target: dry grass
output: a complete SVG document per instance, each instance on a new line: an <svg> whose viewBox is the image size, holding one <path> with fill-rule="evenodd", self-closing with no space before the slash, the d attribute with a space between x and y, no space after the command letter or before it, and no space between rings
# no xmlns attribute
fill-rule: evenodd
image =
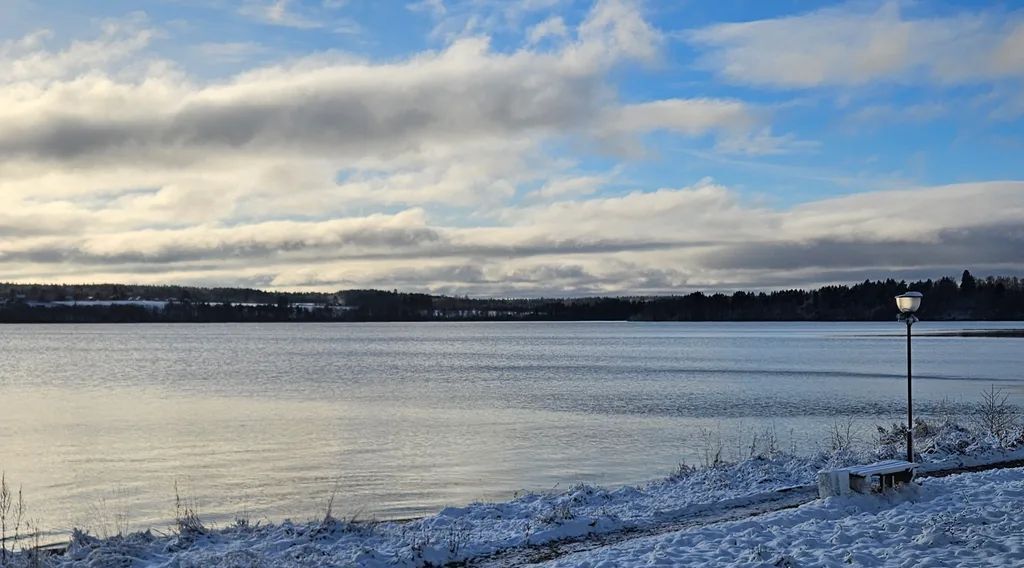
<svg viewBox="0 0 1024 568"><path fill-rule="evenodd" d="M183 497L179 488L179 484L176 479L174 483L175 501L175 528L180 535L191 535L203 534L208 531L200 518L198 504L194 498L186 496Z"/></svg>
<svg viewBox="0 0 1024 568"><path fill-rule="evenodd" d="M6 472L0 472L0 566L7 566L9 558L13 556L14 544L8 551L8 532L11 531L11 541L16 545L21 537L20 532L26 510L21 486L15 492L12 486L7 483Z"/></svg>
<svg viewBox="0 0 1024 568"><path fill-rule="evenodd" d="M108 497L103 497L95 504L89 507L89 516L93 525L88 529L94 534L102 538L121 537L127 536L130 532L131 526L131 493L127 488L119 487Z"/></svg>

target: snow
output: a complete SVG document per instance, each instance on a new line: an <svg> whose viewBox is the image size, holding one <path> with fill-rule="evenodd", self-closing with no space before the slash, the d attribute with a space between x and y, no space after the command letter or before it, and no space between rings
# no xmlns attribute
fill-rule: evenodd
<svg viewBox="0 0 1024 568"><path fill-rule="evenodd" d="M741 521L727 522L634 540L556 559L543 566L580 568L658 566L1008 566L1024 566L1024 521L1018 516L1024 495L1024 469L1014 468L926 479L891 494L835 497Z"/></svg>
<svg viewBox="0 0 1024 568"><path fill-rule="evenodd" d="M323 523L292 523L252 528L231 528L159 538L147 533L105 540L77 533L68 553L56 559L55 566L105 566L131 558L144 559L147 566L192 566L249 565L251 560L270 566L310 565L421 566L475 557L510 548L548 543L569 538L654 526L688 516L778 499L775 490L801 485L829 460L819 458L756 459L733 465L674 476L638 487L629 486L612 490L580 484L560 494L528 494L505 503L478 503L463 507L449 507L434 515L413 521L364 524L334 520Z"/></svg>
<svg viewBox="0 0 1024 568"><path fill-rule="evenodd" d="M42 306L94 307L127 306L137 306L156 311L164 309L169 302L164 300L69 300L63 301L37 302L32 304Z"/></svg>
<svg viewBox="0 0 1024 568"><path fill-rule="evenodd" d="M102 540L76 531L66 552L46 559L48 565L61 567L142 566L164 567L213 566L428 566L469 559L516 566L518 552L575 539L594 548L552 560L551 566L741 565L832 564L889 565L924 558L924 565L967 564L992 557L1007 565L1019 564L1024 521L1014 521L1012 513L1024 503L1024 469L1010 469L923 479L920 487L887 496L854 496L815 501L817 472L899 456L897 445L883 443L877 450L866 454L843 448L810 456L792 456L771 449L739 463L700 468L681 467L673 476L641 485L610 489L580 484L560 493L527 494L507 502L474 504L446 508L434 515L407 522L364 523L333 519L259 526L199 527L162 534L147 532ZM1006 451L998 444L950 421L923 429L918 439L924 461L918 471L931 471L1024 458L1024 448ZM933 546L941 548L930 556L917 556ZM28 564L28 556L22 553L15 564Z"/></svg>

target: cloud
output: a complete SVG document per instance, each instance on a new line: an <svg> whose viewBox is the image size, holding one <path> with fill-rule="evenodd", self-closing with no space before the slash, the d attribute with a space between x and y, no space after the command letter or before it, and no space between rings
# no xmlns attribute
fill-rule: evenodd
<svg viewBox="0 0 1024 568"><path fill-rule="evenodd" d="M481 35L512 34L518 35L528 27L526 44L531 45L529 38L535 28L540 34L570 35L568 29L561 29L558 25L562 18L556 16L550 16L546 25L527 26L526 21L547 14L555 13L572 3L566 0L518 0L514 2L503 0L420 0L405 5L408 10L430 17L435 23L429 37L449 42L459 38ZM631 0L599 0L609 4L626 4L630 12L635 12L635 3Z"/></svg>
<svg viewBox="0 0 1024 568"><path fill-rule="evenodd" d="M527 41L529 45L536 45L547 39L555 41L567 39L569 35L568 30L562 18L558 16L553 16L531 27L528 32L527 37Z"/></svg>
<svg viewBox="0 0 1024 568"><path fill-rule="evenodd" d="M652 62L658 57L660 45L663 41L662 34L648 23L637 8L635 3L622 0L599 0L588 15L581 23L578 30L578 49L592 57L625 57L643 62Z"/></svg>
<svg viewBox="0 0 1024 568"><path fill-rule="evenodd" d="M1 94L0 155L25 159L75 161L122 159L186 162L203 161L214 151L318 153L351 158L414 151L435 140L467 141L475 138L549 134L587 127L615 102L601 78L609 66L632 57L649 55L635 23L624 18L625 32L598 11L581 25L580 40L560 53L522 52L495 54L484 37L459 40L441 52L424 54L395 64L371 64L315 56L238 75L229 81L204 85L184 84L175 73L164 77L149 70L141 80L129 81L94 73L38 89L27 86ZM704 128L713 126L706 119L694 117Z"/></svg>
<svg viewBox="0 0 1024 568"><path fill-rule="evenodd" d="M413 12L420 12L427 13L436 18L443 17L447 12L447 8L446 8L443 0L418 0L420 1L410 3L406 5L407 9Z"/></svg>
<svg viewBox="0 0 1024 568"><path fill-rule="evenodd" d="M935 238L924 241L908 240L885 241L885 247L869 240L822 238L807 240L757 243L753 242L738 246L718 248L703 259L706 267L722 270L735 269L777 272L791 270L811 270L824 271L828 269L903 270L925 266L929 268L932 276L946 271L950 274L963 268L964 259L970 259L971 265L1020 269L1021 252L1024 248L1024 226L1018 223L999 224L951 229L935 229Z"/></svg>
<svg viewBox="0 0 1024 568"><path fill-rule="evenodd" d="M958 84L1024 76L1024 16L1021 12L1001 13L997 10L965 11L943 16L905 16L902 3L889 2L868 10L863 4L848 4L799 15L740 23L716 24L686 33L687 40L704 51L701 62L704 68L732 82L778 88L805 88L827 86L857 86L879 81L905 83L923 80L938 84Z"/></svg>
<svg viewBox="0 0 1024 568"><path fill-rule="evenodd" d="M723 153L761 155L813 150L818 146L817 142L797 139L793 134L775 135L769 125L771 112L767 109L758 107L738 100L724 99L695 98L691 99L667 99L621 106L607 113L594 136L609 146L626 149L643 145L635 140L638 135L659 131L670 132L692 137L714 133L717 139L716 150Z"/></svg>
<svg viewBox="0 0 1024 568"><path fill-rule="evenodd" d="M302 29L311 29L325 27L323 22L295 11L291 8L292 0L275 0L269 3L248 1L239 8L239 13L246 16L267 24Z"/></svg>
<svg viewBox="0 0 1024 568"><path fill-rule="evenodd" d="M84 73L93 73L104 70L115 64L127 61L147 47L159 32L147 26L147 19L144 13L136 12L123 18L109 19L100 22L100 36L90 40L76 40L59 49L47 49L54 39L53 33L46 29L38 30L18 39L0 42L0 85L16 85L21 82L38 85L57 80L66 79Z"/></svg>
<svg viewBox="0 0 1024 568"><path fill-rule="evenodd" d="M96 69L95 48L69 54L46 49L39 39L28 37L19 43L17 60L62 61L61 68L93 68L87 73L64 79L65 72L42 70L47 82L26 78L0 93L0 167L9 201L30 191L36 197L89 191L87 184L165 187L184 195L186 185L202 187L202 192L236 196L245 203L226 204L226 215L244 208L251 216L292 209L282 201L414 205L433 202L465 204L513 196L519 184L534 181L560 167L540 150L547 140L628 138L633 146L645 132L663 128L686 135L740 136L744 127L760 122L757 112L736 101L674 99L622 106L605 77L616 65L651 57L659 36L626 2L599 2L576 30L576 37L552 53L523 49L508 53L494 52L486 37L459 39L444 49L386 63L374 63L335 53L318 54L246 71L231 78L200 82L163 61L139 59L115 72ZM115 25L106 29L97 46L119 45L122 37L148 37L147 32ZM234 56L254 49L250 44L206 45L208 51ZM256 202L268 204L265 212L256 211Z"/></svg>
<svg viewBox="0 0 1024 568"><path fill-rule="evenodd" d="M698 135L716 129L721 129L738 132L746 131L760 123L749 105L735 100L707 99L668 99L624 106L617 110L614 116L610 116L606 122L611 129L633 132L642 132L663 129L691 135Z"/></svg>
<svg viewBox="0 0 1024 568"><path fill-rule="evenodd" d="M76 266L71 275L101 276L125 271L151 280L186 277L189 282L259 277L271 286L325 289L374 285L477 295L540 295L559 290L567 294L665 293L696 288L798 285L823 279L839 271L860 277L904 271L937 275L954 269L968 257L973 266L1020 270L1024 229L1024 182L991 182L882 192L822 200L782 210L751 206L731 190L706 180L693 186L608 197L601 196L509 209L499 225L460 226L435 224L423 210L322 221L265 222L233 226L197 225L165 230L135 230L84 235L75 239L41 233L3 241L0 260L15 278L30 264L34 274L50 274L48 267ZM964 215L966 201L973 205Z"/></svg>
<svg viewBox="0 0 1024 568"><path fill-rule="evenodd" d="M267 46L251 41L244 42L209 42L201 44L194 48L204 59L222 62L235 63L245 61L255 56L268 53L269 49Z"/></svg>
<svg viewBox="0 0 1024 568"><path fill-rule="evenodd" d="M553 198L563 198L578 197L593 194L601 187L609 183L611 176L604 175L584 176L562 177L548 180L539 188L529 193L527 197L536 200L547 200Z"/></svg>
<svg viewBox="0 0 1024 568"><path fill-rule="evenodd" d="M901 106L889 104L875 104L867 105L849 114L846 119L847 124L853 127L876 127L896 123L924 123L936 120L945 116L951 112L950 105L944 102L933 101L910 104Z"/></svg>
<svg viewBox="0 0 1024 568"><path fill-rule="evenodd" d="M335 252L354 256L372 251L414 248L425 242L435 241L439 238L436 232L424 226L423 211L409 210L395 215L377 214L362 218L349 218L318 222L275 221L248 224L236 227L195 226L179 229L155 230L149 229L87 236L72 243L59 237L25 239L0 245L0 257L4 259L112 264L133 262L170 263L208 259L225 259L276 256L290 252L329 249Z"/></svg>
<svg viewBox="0 0 1024 568"><path fill-rule="evenodd" d="M642 180L630 160L662 150L652 142L681 139L710 153L768 154L816 149L814 144L778 130L774 109L737 99L671 94L658 99L619 94L614 78L622 71L659 63L664 39L633 2L600 1L571 27L560 18L537 19L544 0L508 11L504 2L487 5L500 21L542 22L516 47L478 32L416 54L380 61L329 51L259 64L233 76L211 78L193 74L152 53L151 42L161 34L141 15L103 23L95 38L61 43L45 30L4 42L0 51L0 223L0 268L9 280L169 282L321 289L374 286L484 295L635 294L814 282L841 274L862 277L900 269L916 274L945 272L957 258L975 258L986 266L1018 270L1024 184L1002 181L875 192L775 208L747 200L751 187L730 187L710 179L661 187ZM1014 67L1016 31L991 40L994 74ZM259 46L243 43L196 44L209 55L243 60ZM751 32L743 26L718 32L709 56L727 54ZM835 84L839 72L830 68L779 80L772 85ZM855 71L855 84L900 73L865 63ZM299 5L260 3L264 15L284 23ZM435 3L425 7L439 20L464 11L464 5ZM903 63L899 52L879 47L904 69L938 70L933 64ZM839 9L804 15L840 26ZM902 14L886 7L878 18L901 29ZM306 16L331 7L303 5ZM881 104L864 118L887 116Z"/></svg>

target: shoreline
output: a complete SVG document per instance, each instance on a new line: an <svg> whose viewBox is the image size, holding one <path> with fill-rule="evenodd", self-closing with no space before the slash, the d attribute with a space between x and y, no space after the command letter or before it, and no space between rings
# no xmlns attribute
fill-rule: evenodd
<svg viewBox="0 0 1024 568"><path fill-rule="evenodd" d="M332 498L321 515L306 522L285 521L263 524L244 518L223 526L207 525L187 505L177 513L176 525L166 534L151 528L101 539L76 529L66 543L52 542L39 549L58 566L92 566L99 559L131 558L141 566L166 565L172 561L198 566L236 558L244 550L247 559L277 566L276 562L327 559L339 565L382 566L515 566L527 562L552 560L680 530L687 530L791 510L817 501L816 472L889 458L901 451L897 444L859 445L850 440L832 441L832 448L809 455L794 455L778 449L769 432L755 437L748 456L736 456L737 461L704 463L694 468L683 464L670 476L612 489L580 483L560 492L529 493L507 501L472 503L464 506L446 507L434 514L401 521L363 521L331 515ZM968 430L958 422L936 422L921 436L920 478L948 478L960 473L1013 468L1024 464L1024 445L994 446L981 431Z"/></svg>

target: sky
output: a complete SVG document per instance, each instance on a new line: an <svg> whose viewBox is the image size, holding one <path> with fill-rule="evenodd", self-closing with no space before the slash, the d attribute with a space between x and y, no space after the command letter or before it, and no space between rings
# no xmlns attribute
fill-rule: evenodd
<svg viewBox="0 0 1024 568"><path fill-rule="evenodd" d="M904 2L544 0L107 0L1 0L0 5L0 281L62 283L164 283L329 291L366 287L476 296L632 295L805 287L891 277L917 279L960 273L1024 275L1024 5L1008 3Z"/></svg>

